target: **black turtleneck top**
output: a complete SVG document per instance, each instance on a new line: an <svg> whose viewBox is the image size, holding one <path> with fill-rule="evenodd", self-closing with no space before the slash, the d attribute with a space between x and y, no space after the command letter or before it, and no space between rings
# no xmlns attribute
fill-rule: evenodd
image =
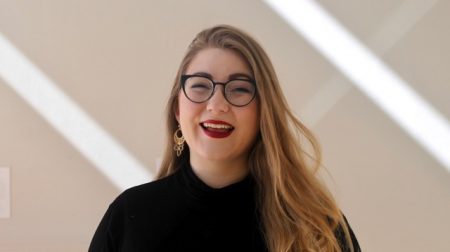
<svg viewBox="0 0 450 252"><path fill-rule="evenodd" d="M219 189L212 188L207 185L196 176L188 164L173 174L164 178L145 184L128 189L118 196L110 205L99 225L90 244L89 252L111 252L115 251L132 252L218 251L267 251L258 214L255 205L255 183L250 175L238 182ZM352 239L357 243L352 231ZM342 235L337 234L338 239Z"/></svg>

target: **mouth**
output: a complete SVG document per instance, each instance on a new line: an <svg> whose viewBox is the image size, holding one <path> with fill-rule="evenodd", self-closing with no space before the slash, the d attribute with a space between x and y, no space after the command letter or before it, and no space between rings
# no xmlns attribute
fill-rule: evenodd
<svg viewBox="0 0 450 252"><path fill-rule="evenodd" d="M228 123L223 121L212 120L208 120L208 121L201 122L200 125L203 129L204 133L210 137L217 138L223 138L227 137L233 132L234 128L231 124Z"/></svg>

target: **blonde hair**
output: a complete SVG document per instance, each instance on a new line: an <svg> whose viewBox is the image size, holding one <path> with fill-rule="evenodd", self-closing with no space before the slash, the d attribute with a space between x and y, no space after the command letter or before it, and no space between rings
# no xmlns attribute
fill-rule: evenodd
<svg viewBox="0 0 450 252"><path fill-rule="evenodd" d="M306 251L342 251L335 234L339 226L344 232L347 242L346 246L353 249L348 229L343 216L333 198L326 188L316 177L316 172L321 165L321 151L318 142L311 131L304 126L295 116L289 108L270 60L259 44L247 34L233 27L225 25L221 25L204 30L197 35L190 45L177 73L167 106L167 124L168 128L167 143L164 157L157 177L161 178L171 174L188 161L190 147L186 146L180 158L176 156L173 150L173 135L178 125L175 115L178 108L178 96L180 92L180 78L195 55L201 50L207 48L220 48L233 50L242 56L246 60L252 71L257 87L257 95L259 100L260 126L260 132L249 156L248 164L250 171L256 182L257 204L261 217L266 244L271 252ZM306 137L316 155L310 155L302 149L299 140L299 136ZM310 158L315 161L308 166L306 158Z"/></svg>

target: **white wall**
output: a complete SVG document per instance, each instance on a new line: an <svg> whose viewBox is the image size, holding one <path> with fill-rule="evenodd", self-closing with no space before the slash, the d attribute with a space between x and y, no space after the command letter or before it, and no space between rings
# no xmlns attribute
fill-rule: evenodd
<svg viewBox="0 0 450 252"><path fill-rule="evenodd" d="M164 130L162 117L166 98L178 65L187 45L199 30L220 23L226 23L238 26L255 36L267 50L273 60L287 96L293 108L317 134L324 150L324 162L335 181L327 180L355 231L364 251L450 251L450 217L450 173L366 97L356 89L329 63L265 5L258 1L66 1L46 0L42 1L4 0L0 2L0 32L28 57L69 96L150 171L154 171L157 158L162 155ZM81 154L14 91L4 80L0 78L0 165L11 168L11 218L0 220L0 251L85 251L96 227L108 205L119 192L86 157ZM348 0L338 2L321 0L321 4L361 40L368 44L386 63L449 119L450 71L450 34L445 27L450 21L450 2L421 0L400 1ZM320 104L329 102L315 95L328 86L342 92L342 96L323 114L319 113Z"/></svg>

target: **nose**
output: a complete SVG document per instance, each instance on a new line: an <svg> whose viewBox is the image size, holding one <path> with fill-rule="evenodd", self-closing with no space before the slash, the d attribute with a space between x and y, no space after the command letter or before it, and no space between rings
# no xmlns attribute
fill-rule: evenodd
<svg viewBox="0 0 450 252"><path fill-rule="evenodd" d="M224 90L222 85L217 85L212 96L208 101L207 107L207 111L209 111L215 113L219 113L228 112L230 107L230 105L224 96ZM221 90L218 89L223 89Z"/></svg>

